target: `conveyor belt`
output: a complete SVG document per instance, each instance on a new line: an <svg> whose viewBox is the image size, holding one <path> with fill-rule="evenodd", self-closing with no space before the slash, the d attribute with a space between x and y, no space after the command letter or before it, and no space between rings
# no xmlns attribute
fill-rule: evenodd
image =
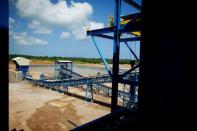
<svg viewBox="0 0 197 131"><path fill-rule="evenodd" d="M93 76L89 77L85 77L77 73L70 70L63 66L62 67L59 73L63 75L68 75L73 78L63 79L45 79L43 80L39 79L35 79L29 76L26 76L26 80L30 82L34 85L42 86L44 87L51 88L62 91L65 89L67 89L69 87L75 87L83 85L92 85L94 89L96 89L105 93L111 96L112 91L111 87L106 86L101 83L108 83L112 81L111 77L108 75ZM129 93L122 91L119 90L118 95L121 98L130 98L131 96Z"/></svg>

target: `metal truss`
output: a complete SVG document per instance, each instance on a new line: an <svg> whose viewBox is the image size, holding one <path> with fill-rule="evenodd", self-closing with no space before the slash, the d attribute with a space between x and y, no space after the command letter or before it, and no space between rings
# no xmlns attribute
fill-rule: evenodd
<svg viewBox="0 0 197 131"><path fill-rule="evenodd" d="M101 57L106 69L111 77L112 77L112 97L111 106L112 104L111 111L113 112L118 109L117 108L117 101L119 93L118 89L118 85L119 83L126 84L130 85L130 94L131 96L130 101L135 101L132 99L135 99L135 88L138 87L139 83L139 72L136 72L136 69L139 68L140 63L140 60L131 48L129 47L128 42L136 41L140 41L141 40L140 36L132 35L133 33L131 32L141 32L141 23L142 13L140 12L123 16L121 16L121 5L122 1L126 2L128 4L138 10L141 11L141 6L132 0L115 0L115 1L114 22L112 27L104 28L103 29L91 30L87 31L87 35L92 37L94 43ZM119 62L120 48L120 44L122 41L126 45L137 61L138 64L124 73L120 73L119 70ZM98 37L113 40L113 66L112 73L109 71L108 66L104 58L100 52L102 51L99 49L94 37ZM120 38L120 36L125 33L127 34L131 34L131 37L127 38ZM125 20L129 20L129 22L125 24L121 24L121 22L120 18L124 19ZM106 34L109 33L113 33L113 37ZM135 73L135 75L131 74Z"/></svg>

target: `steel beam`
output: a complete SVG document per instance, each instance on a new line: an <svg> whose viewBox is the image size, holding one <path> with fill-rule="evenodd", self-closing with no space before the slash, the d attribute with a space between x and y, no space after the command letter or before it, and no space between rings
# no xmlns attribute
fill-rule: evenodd
<svg viewBox="0 0 197 131"><path fill-rule="evenodd" d="M93 30L87 31L87 35L89 36L90 35L97 35L102 34L109 33L113 32L114 28L115 27L107 27L109 28L105 28Z"/></svg>
<svg viewBox="0 0 197 131"><path fill-rule="evenodd" d="M139 37L134 37L130 38L124 38L120 39L120 42L135 41L140 41L142 39ZM106 35L98 34L100 35L93 35L95 36L108 39L113 40L114 38L114 37Z"/></svg>
<svg viewBox="0 0 197 131"><path fill-rule="evenodd" d="M140 83L137 81L129 80L123 79L119 79L119 82L123 84L126 84L134 86L138 85Z"/></svg>
<svg viewBox="0 0 197 131"><path fill-rule="evenodd" d="M94 36L92 36L92 38L93 42L99 53L100 57L101 57L105 67L109 75L112 76L112 74L109 67L107 62L103 56L103 55L99 49L98 45L96 43Z"/></svg>
<svg viewBox="0 0 197 131"><path fill-rule="evenodd" d="M121 25L119 28L121 27L120 32L123 33L128 33L136 31L140 31L141 30L141 26L139 22L139 24L137 23L135 23L135 24L131 22L132 23L129 23L125 25ZM99 34L113 33L114 31L114 29L115 31L117 27L115 26L113 27L111 27L99 29L87 31L87 35L90 36L101 35Z"/></svg>
<svg viewBox="0 0 197 131"><path fill-rule="evenodd" d="M124 1L133 7L141 11L141 6L132 0L124 0Z"/></svg>
<svg viewBox="0 0 197 131"><path fill-rule="evenodd" d="M140 41L141 38L139 37L135 37L131 38L124 38L120 39L120 42L135 41ZM108 39L113 40L114 38L114 37L106 35L99 34L97 35L93 35L95 36Z"/></svg>
<svg viewBox="0 0 197 131"><path fill-rule="evenodd" d="M142 14L143 13L134 13L136 14L131 14L123 16L121 16L122 19L127 20L131 20L135 18L141 18Z"/></svg>
<svg viewBox="0 0 197 131"><path fill-rule="evenodd" d="M121 26L120 33L129 33L134 32L141 31L141 23L140 22L136 23L133 23L132 21L126 24Z"/></svg>
<svg viewBox="0 0 197 131"><path fill-rule="evenodd" d="M139 37L135 37L131 38L124 38L120 39L120 43L121 42L134 41L140 41L141 38Z"/></svg>
<svg viewBox="0 0 197 131"><path fill-rule="evenodd" d="M95 35L95 36L108 39L112 40L115 39L111 36L99 34L97 35Z"/></svg>
<svg viewBox="0 0 197 131"><path fill-rule="evenodd" d="M133 71L139 67L139 64L138 64L129 70L123 73L121 76L124 76L128 74L132 71Z"/></svg>

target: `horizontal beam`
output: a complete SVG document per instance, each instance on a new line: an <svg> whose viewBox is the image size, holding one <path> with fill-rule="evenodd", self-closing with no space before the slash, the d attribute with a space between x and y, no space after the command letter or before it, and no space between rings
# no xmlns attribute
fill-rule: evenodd
<svg viewBox="0 0 197 131"><path fill-rule="evenodd" d="M122 25L121 26L120 33L128 33L138 31L142 30L141 29L141 25L137 23L132 24L134 23L128 23L130 24ZM114 27L107 27L109 28L105 28L93 30L87 31L87 35L89 36L93 35L92 36L100 35L103 34L110 33L114 32Z"/></svg>
<svg viewBox="0 0 197 131"><path fill-rule="evenodd" d="M136 23L133 23L131 20L128 24L124 25L121 26L120 33L129 33L134 32L141 31L141 23L140 22Z"/></svg>
<svg viewBox="0 0 197 131"><path fill-rule="evenodd" d="M114 38L114 37L106 35L98 34L99 35L95 35L95 36L103 38L109 39L113 40Z"/></svg>
<svg viewBox="0 0 197 131"><path fill-rule="evenodd" d="M139 82L137 81L132 80L122 79L120 77L119 82L119 83L126 84L134 86L139 85Z"/></svg>
<svg viewBox="0 0 197 131"><path fill-rule="evenodd" d="M133 13L135 14L124 15L126 16L121 16L122 19L127 20L132 20L132 19L140 17L141 19L142 13Z"/></svg>
<svg viewBox="0 0 197 131"><path fill-rule="evenodd" d="M120 43L121 42L134 41L140 41L142 39L139 37L135 37L131 38L126 38L120 39Z"/></svg>
<svg viewBox="0 0 197 131"><path fill-rule="evenodd" d="M107 27L109 28L105 28L93 30L87 31L87 35L89 36L90 35L97 35L101 34L110 33L114 31L114 27Z"/></svg>
<svg viewBox="0 0 197 131"><path fill-rule="evenodd" d="M135 41L140 41L142 39L139 37L135 37L131 38L124 38L120 39L120 42ZM95 36L108 39L113 40L114 38L114 37L106 35L98 34L100 35L93 35Z"/></svg>
<svg viewBox="0 0 197 131"><path fill-rule="evenodd" d="M124 1L133 7L141 11L142 7L141 9L141 6L132 0L124 0Z"/></svg>

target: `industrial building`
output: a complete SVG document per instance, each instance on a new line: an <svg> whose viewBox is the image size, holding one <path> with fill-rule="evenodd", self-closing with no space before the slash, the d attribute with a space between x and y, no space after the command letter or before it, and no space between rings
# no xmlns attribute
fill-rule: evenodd
<svg viewBox="0 0 197 131"><path fill-rule="evenodd" d="M22 57L15 57L17 58L13 58L12 61L15 63L16 67L16 71L22 71L24 77L29 74L29 70L30 60L27 59Z"/></svg>

